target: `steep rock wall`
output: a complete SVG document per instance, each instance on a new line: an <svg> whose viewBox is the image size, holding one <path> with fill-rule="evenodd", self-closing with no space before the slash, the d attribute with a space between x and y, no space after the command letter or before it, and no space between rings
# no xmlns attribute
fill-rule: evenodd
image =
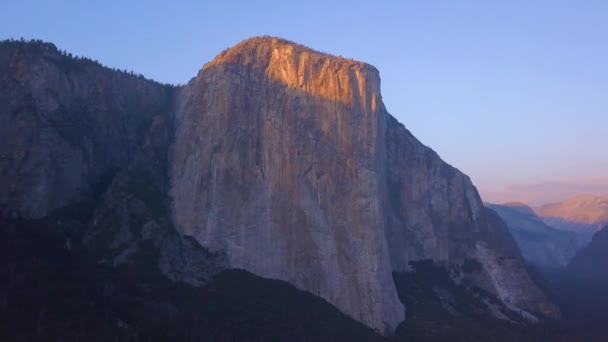
<svg viewBox="0 0 608 342"><path fill-rule="evenodd" d="M391 332L404 317L404 310L398 301L391 273L409 271L409 261L431 259L448 267L462 265L466 259L477 259L483 266L482 272L467 279L513 306L526 311L551 315L557 312L528 276L518 250L502 221L486 209L469 178L444 162L432 151L417 140L386 111L381 99L379 71L367 64L331 56L276 38L258 38L245 41L222 53L204 67L179 95L176 139L173 151L172 189L174 217L179 230L196 238L206 249L226 251L231 267L247 269L262 276L286 280L321 296L356 319L384 332Z"/></svg>
<svg viewBox="0 0 608 342"><path fill-rule="evenodd" d="M383 193L385 115L379 109L379 73L369 65L333 58L277 40L260 43L248 41L226 52L204 67L196 79L187 85L180 96L173 168L173 208L177 227L209 249L227 251L231 267L247 269L262 276L286 280L322 297L360 321L386 332L391 331L404 317L404 310L395 292L383 226Z"/></svg>

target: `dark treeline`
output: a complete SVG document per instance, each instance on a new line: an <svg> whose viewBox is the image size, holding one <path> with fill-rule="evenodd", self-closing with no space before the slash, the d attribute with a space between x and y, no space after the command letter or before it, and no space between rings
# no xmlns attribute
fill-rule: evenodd
<svg viewBox="0 0 608 342"><path fill-rule="evenodd" d="M17 47L21 47L32 51L53 53L57 53L75 63L79 66L94 66L102 68L148 81L161 84L166 86L175 87L180 85L159 82L152 79L146 78L143 74L135 72L131 70L116 68L104 65L97 60L82 56L76 55L64 50L59 49L55 44L38 39L32 39L28 40L22 37L18 39L11 38L0 40L0 45Z"/></svg>

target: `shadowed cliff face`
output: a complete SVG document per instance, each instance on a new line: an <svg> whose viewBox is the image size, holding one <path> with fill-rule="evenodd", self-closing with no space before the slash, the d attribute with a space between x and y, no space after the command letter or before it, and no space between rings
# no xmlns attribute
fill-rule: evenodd
<svg viewBox="0 0 608 342"><path fill-rule="evenodd" d="M141 145L145 132L155 117L168 114L172 101L173 88L123 73L110 72L90 60L69 61L51 44L39 45L7 44L0 50L0 132L3 142L0 146L0 192L1 214L39 218L44 216L52 210L66 205L82 192L89 191L92 185L127 164Z"/></svg>
<svg viewBox="0 0 608 342"><path fill-rule="evenodd" d="M608 225L595 233L591 242L588 246L580 251L568 266L568 271L573 276L593 282L594 281L601 282L607 285L608 281L608 276L605 271L608 266Z"/></svg>
<svg viewBox="0 0 608 342"><path fill-rule="evenodd" d="M388 119L386 143L388 166L387 172L388 196L385 207L386 219L385 229L393 269L397 272L409 271L411 261L430 259L448 268L455 266L461 269L467 259L475 260L482 264L481 272L465 273L455 276L456 283L469 283L495 295L506 304L534 313L551 316L559 316L558 309L548 301L532 280L525 269L520 253L504 222L492 211L485 208L476 189L468 177L440 159L434 151L420 143L406 128L386 113Z"/></svg>
<svg viewBox="0 0 608 342"><path fill-rule="evenodd" d="M530 312L552 315L557 312L531 280L524 268L519 252L502 221L493 213L486 211L469 178L445 163L432 151L417 140L384 109L379 90L380 81L377 70L365 64L323 54L279 39L259 38L243 42L221 54L206 66L180 93L177 114L177 132L173 149L172 188L174 219L179 230L196 238L206 249L226 251L231 267L247 269L262 276L286 280L323 297L351 316L381 331L391 332L404 316L404 310L397 297L391 273L409 271L409 261L431 259L445 266L460 265L467 259L479 260L483 267L481 272L454 280L473 283L513 306Z"/></svg>
<svg viewBox="0 0 608 342"><path fill-rule="evenodd" d="M554 291L559 295L558 299L562 307L567 320L567 324L573 327L578 336L575 340L582 336L589 335L588 340L601 340L608 336L608 313L605 309L608 305L608 275L606 271L608 264L608 225L593 235L591 242L577 253L568 266L553 275Z"/></svg>

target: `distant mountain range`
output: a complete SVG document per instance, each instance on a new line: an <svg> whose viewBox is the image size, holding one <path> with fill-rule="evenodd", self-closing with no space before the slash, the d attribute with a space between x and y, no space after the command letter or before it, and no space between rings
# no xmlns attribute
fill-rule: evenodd
<svg viewBox="0 0 608 342"><path fill-rule="evenodd" d="M586 246L590 241L594 233L603 227L608 221L608 196L601 196L586 194L582 194L560 202L548 204L533 208L521 202L509 202L502 204L485 204L490 208L496 211L507 224L519 247L524 257L529 263L541 267L559 267L566 266L577 251Z"/></svg>
<svg viewBox="0 0 608 342"><path fill-rule="evenodd" d="M547 340L566 341L605 341L607 336L606 327L608 320L608 271L608 225L606 221L608 217L608 196L579 195L558 203L545 205L534 209L522 203L485 204L491 209L497 212L507 224L524 257L538 271L538 278L544 287L559 304L564 316L559 326L554 328L558 332Z"/></svg>
<svg viewBox="0 0 608 342"><path fill-rule="evenodd" d="M523 202L530 206L535 207L569 198L575 197L580 194L587 194L599 196L603 196L608 195L608 177L600 178L585 178L557 181L547 180L534 183L509 184L501 188L481 188L482 197L488 202L497 203L503 203L511 201Z"/></svg>
<svg viewBox="0 0 608 342"><path fill-rule="evenodd" d="M487 206L496 211L507 224L522 253L523 257L530 263L536 266L552 268L566 266L579 248L583 247L584 243L578 240L576 232L557 229L547 224L536 214L532 208L522 203L513 202L502 204L488 204Z"/></svg>
<svg viewBox="0 0 608 342"><path fill-rule="evenodd" d="M608 222L608 196L599 196L583 194L568 199L561 202L544 205L535 209L536 213L540 216L545 217L559 218L570 221L575 222L593 224L599 224Z"/></svg>
<svg viewBox="0 0 608 342"><path fill-rule="evenodd" d="M602 196L586 194L582 194L556 203L547 204L534 209L538 216L542 217L543 221L554 228L576 232L580 241L585 244L589 242L594 233L603 227L608 221L608 196Z"/></svg>

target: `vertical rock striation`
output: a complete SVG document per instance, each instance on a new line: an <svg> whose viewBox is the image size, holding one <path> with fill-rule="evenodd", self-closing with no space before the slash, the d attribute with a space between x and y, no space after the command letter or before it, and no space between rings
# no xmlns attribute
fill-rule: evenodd
<svg viewBox="0 0 608 342"><path fill-rule="evenodd" d="M408 272L410 261L430 259L447 266L463 264L466 259L477 259L483 266L483 271L467 279L519 309L551 315L556 311L528 276L518 250L502 221L493 213L486 210L469 178L444 162L431 150L417 140L386 111L381 99L379 72L370 65L320 53L278 38L254 38L243 42L217 56L179 94L176 137L173 149L172 180L173 213L176 225L181 232L194 237L207 249L226 252L231 267L247 269L262 276L286 280L325 299L358 320L384 332L391 332L404 317L404 309L397 298L391 272Z"/></svg>
<svg viewBox="0 0 608 342"><path fill-rule="evenodd" d="M246 269L265 277L283 279L324 298L356 319L385 332L392 331L404 318L404 310L396 294L384 231L383 199L386 158L384 145L386 120L380 99L378 71L370 65L327 56L277 39L260 39L246 41L223 53L203 68L198 77L188 84L180 95L173 167L173 208L176 225L183 233L194 236L206 249L227 251L231 267Z"/></svg>

